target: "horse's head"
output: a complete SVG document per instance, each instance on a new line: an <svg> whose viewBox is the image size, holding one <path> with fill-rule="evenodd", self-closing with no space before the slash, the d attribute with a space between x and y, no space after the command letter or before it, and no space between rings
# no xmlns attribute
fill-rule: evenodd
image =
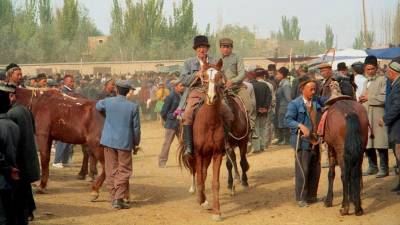
<svg viewBox="0 0 400 225"><path fill-rule="evenodd" d="M222 59L220 59L217 64L213 65L205 63L203 66L203 70L206 72L203 75L203 80L202 78L203 84L207 86L207 93L206 104L211 105L212 105L219 100L220 100L223 92L223 88L224 82L223 75L221 71L222 65Z"/></svg>

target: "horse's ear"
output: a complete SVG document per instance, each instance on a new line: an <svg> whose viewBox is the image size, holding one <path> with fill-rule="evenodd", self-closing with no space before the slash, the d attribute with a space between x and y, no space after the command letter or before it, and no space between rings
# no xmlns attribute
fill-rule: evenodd
<svg viewBox="0 0 400 225"><path fill-rule="evenodd" d="M219 72L220 71L223 65L223 60L221 59L219 59L218 63L216 64L216 68Z"/></svg>

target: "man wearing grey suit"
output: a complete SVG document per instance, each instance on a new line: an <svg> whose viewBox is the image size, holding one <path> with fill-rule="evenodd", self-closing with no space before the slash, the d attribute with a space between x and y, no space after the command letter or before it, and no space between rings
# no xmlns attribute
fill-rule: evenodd
<svg viewBox="0 0 400 225"><path fill-rule="evenodd" d="M106 98L97 102L96 109L105 113L106 116L100 142L104 147L106 181L107 187L111 195L112 203L112 207L116 209L122 209L129 208L129 205L123 201L129 191L129 179L132 173L132 150L139 145L141 135L139 109L138 105L127 100L126 96L132 88L130 84L126 81L116 81L117 92L117 96Z"/></svg>

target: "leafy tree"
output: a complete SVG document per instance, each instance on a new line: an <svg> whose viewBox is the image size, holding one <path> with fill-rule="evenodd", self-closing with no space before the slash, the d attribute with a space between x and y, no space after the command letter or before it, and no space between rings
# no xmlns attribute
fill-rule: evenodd
<svg viewBox="0 0 400 225"><path fill-rule="evenodd" d="M396 12L393 28L393 44L400 46L400 1L398 1L397 11Z"/></svg>
<svg viewBox="0 0 400 225"><path fill-rule="evenodd" d="M333 46L334 38L334 34L330 25L326 25L325 32L325 48L328 49L332 48Z"/></svg>
<svg viewBox="0 0 400 225"><path fill-rule="evenodd" d="M272 33L272 36L279 40L283 40L287 41L292 40L299 40L300 33L301 29L299 26L298 18L297 17L293 17L290 19L289 19L285 16L283 16L281 20L282 30L279 30L278 33Z"/></svg>
<svg viewBox="0 0 400 225"><path fill-rule="evenodd" d="M368 32L366 36L365 35L363 31L360 31L356 38L355 39L353 43L353 48L358 49L371 48L373 44L375 36L374 32L370 31ZM368 38L367 39L367 40L364 39Z"/></svg>

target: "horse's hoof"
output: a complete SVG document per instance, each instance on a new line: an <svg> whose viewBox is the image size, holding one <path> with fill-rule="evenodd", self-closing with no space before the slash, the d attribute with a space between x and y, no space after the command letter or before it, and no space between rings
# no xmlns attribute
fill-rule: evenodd
<svg viewBox="0 0 400 225"><path fill-rule="evenodd" d="M206 210L211 210L212 209L210 205L207 200L201 204L201 207Z"/></svg>
<svg viewBox="0 0 400 225"><path fill-rule="evenodd" d="M196 191L197 190L193 187L190 187L188 191L190 194L194 194Z"/></svg>
<svg viewBox="0 0 400 225"><path fill-rule="evenodd" d="M358 209L360 210L356 210L355 215L358 216L362 216L364 214L363 209Z"/></svg>
<svg viewBox="0 0 400 225"><path fill-rule="evenodd" d="M342 216L349 215L348 210L349 209L341 208L340 211L340 213Z"/></svg>
<svg viewBox="0 0 400 225"><path fill-rule="evenodd" d="M232 189L233 185L234 184L228 184L227 189L230 190Z"/></svg>
<svg viewBox="0 0 400 225"><path fill-rule="evenodd" d="M332 205L332 201L325 201L324 203L325 207L332 207L333 203Z"/></svg>
<svg viewBox="0 0 400 225"><path fill-rule="evenodd" d="M99 195L99 192L95 191L92 191L90 195L91 195L91 200L89 201L94 202L98 199Z"/></svg>
<svg viewBox="0 0 400 225"><path fill-rule="evenodd" d="M249 188L249 184L246 182L241 182L242 187L246 189Z"/></svg>
<svg viewBox="0 0 400 225"><path fill-rule="evenodd" d="M233 185L231 189L231 191L230 195L233 196L235 195L235 188L236 190L235 185Z"/></svg>
<svg viewBox="0 0 400 225"><path fill-rule="evenodd" d="M46 194L45 190L46 189L39 186L36 190L36 194Z"/></svg>
<svg viewBox="0 0 400 225"><path fill-rule="evenodd" d="M213 214L212 216L212 220L218 222L223 220L221 215L217 214Z"/></svg>
<svg viewBox="0 0 400 225"><path fill-rule="evenodd" d="M86 176L84 175L78 174L77 177L78 180L85 180L86 178Z"/></svg>

